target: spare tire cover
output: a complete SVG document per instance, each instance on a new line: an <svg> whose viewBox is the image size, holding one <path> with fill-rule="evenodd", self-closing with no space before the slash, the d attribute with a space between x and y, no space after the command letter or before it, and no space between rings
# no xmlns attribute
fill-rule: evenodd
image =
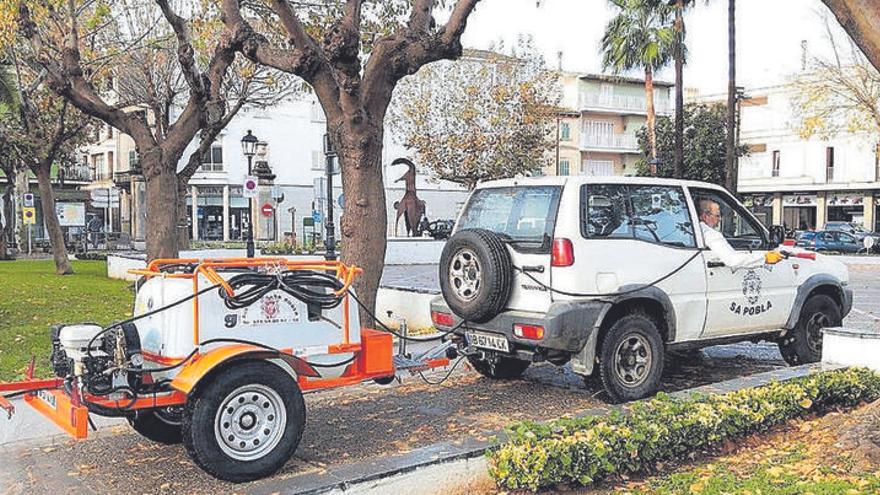
<svg viewBox="0 0 880 495"><path fill-rule="evenodd" d="M492 232L484 229L465 229L456 233L447 242L440 257L439 276L441 290L448 307L458 316L464 320L480 323L487 322L504 310L509 299L512 285L512 263L508 249L499 236Z"/></svg>

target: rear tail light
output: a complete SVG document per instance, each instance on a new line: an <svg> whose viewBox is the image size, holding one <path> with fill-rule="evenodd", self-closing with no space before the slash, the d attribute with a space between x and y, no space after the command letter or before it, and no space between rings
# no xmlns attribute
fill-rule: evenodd
<svg viewBox="0 0 880 495"><path fill-rule="evenodd" d="M559 239L554 239L552 247L551 266L556 267L566 267L574 265L574 255L572 242L568 239L564 238L557 238Z"/></svg>
<svg viewBox="0 0 880 495"><path fill-rule="evenodd" d="M786 239L783 241L783 245L786 246L795 246L796 242L794 239Z"/></svg>
<svg viewBox="0 0 880 495"><path fill-rule="evenodd" d="M451 314L434 311L431 312L432 321L435 326L450 327L454 326L454 319Z"/></svg>
<svg viewBox="0 0 880 495"><path fill-rule="evenodd" d="M544 328L538 325L514 324L514 335L520 338L532 340L539 340L543 339L544 333Z"/></svg>

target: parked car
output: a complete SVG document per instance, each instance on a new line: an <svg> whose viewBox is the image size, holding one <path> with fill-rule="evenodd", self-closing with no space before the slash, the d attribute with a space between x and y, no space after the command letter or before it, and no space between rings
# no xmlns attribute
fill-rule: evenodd
<svg viewBox="0 0 880 495"><path fill-rule="evenodd" d="M816 232L812 231L806 231L798 234L795 238L796 246L801 247L807 249L814 247L815 243Z"/></svg>
<svg viewBox="0 0 880 495"><path fill-rule="evenodd" d="M832 221L825 224L825 231L834 231L845 232L855 237L858 241L864 245L864 239L871 236L874 240L872 250L874 252L880 252L880 233L868 231L861 225L843 221Z"/></svg>
<svg viewBox="0 0 880 495"><path fill-rule="evenodd" d="M845 253L854 253L865 252L865 248L862 240L851 234L841 231L819 231L809 235L802 234L798 239L797 246L816 251L825 251Z"/></svg>
<svg viewBox="0 0 880 495"><path fill-rule="evenodd" d="M711 200L721 207L720 231L734 249L764 254L779 247L785 236L781 225L766 229L736 198L719 186L701 182L651 178L578 176L507 179L482 183L472 192L441 255L439 274L442 295L431 302L432 320L437 328L454 334L453 338L478 372L493 379L517 378L534 362L544 361L560 366L570 362L573 372L584 377L597 376L612 400L623 401L639 399L657 392L668 351L695 349L720 343L766 340L777 343L784 359L792 365L820 360L823 327L838 326L853 306L847 266L836 260L819 254L814 260L782 263L734 270L706 249L697 213L700 200Z"/></svg>

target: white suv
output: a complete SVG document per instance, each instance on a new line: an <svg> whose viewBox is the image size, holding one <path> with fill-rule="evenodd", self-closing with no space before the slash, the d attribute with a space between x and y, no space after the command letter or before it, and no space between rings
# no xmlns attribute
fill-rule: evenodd
<svg viewBox="0 0 880 495"><path fill-rule="evenodd" d="M792 257L777 264L745 269L728 268L705 247L696 205L706 198L721 206L720 230L734 249L764 253L779 247L784 234L780 226L768 230L723 188L702 182L629 177L545 177L485 182L473 191L440 258L441 296L432 302L432 320L440 330L451 331L477 371L492 378L517 378L532 362L547 361L560 366L570 361L574 372L587 377L597 373L612 400L633 400L653 394L659 386L666 352L739 341L775 340L789 364L813 362L821 358L821 328L839 325L853 305L847 270L842 263L818 254L814 260Z"/></svg>

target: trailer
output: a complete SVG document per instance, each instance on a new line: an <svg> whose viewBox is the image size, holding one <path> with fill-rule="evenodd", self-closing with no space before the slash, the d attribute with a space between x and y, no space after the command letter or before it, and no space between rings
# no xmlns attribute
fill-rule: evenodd
<svg viewBox="0 0 880 495"><path fill-rule="evenodd" d="M195 463L215 477L238 483L274 474L294 453L302 436L306 415L303 393L353 385L370 380L386 384L404 372L415 373L449 365L457 350L448 341L420 356L394 355L391 329L379 330L360 326L358 300L351 286L360 269L337 261L297 261L270 257L221 259L165 259L152 261L145 270L132 270L139 277L132 318L103 327L90 323L52 326L52 379L35 379L33 360L23 381L0 384L0 407L12 415L14 408L8 399L22 394L25 402L76 439L87 438L91 414L126 418L133 428L148 439L169 444L182 443Z"/></svg>

